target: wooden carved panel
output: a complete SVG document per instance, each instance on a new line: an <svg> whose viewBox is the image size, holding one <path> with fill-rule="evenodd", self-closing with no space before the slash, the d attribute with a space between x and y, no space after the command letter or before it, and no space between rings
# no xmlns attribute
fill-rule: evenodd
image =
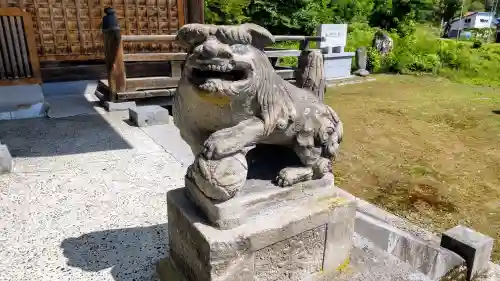
<svg viewBox="0 0 500 281"><path fill-rule="evenodd" d="M119 19L123 35L174 34L185 23L184 8L184 0L0 0L0 7L19 7L32 15L33 26L36 31L36 41L37 51L41 61L91 60L98 59L103 59L103 38L100 26L105 7L113 7ZM146 43L126 43L124 52L174 52L179 49L171 43L158 44Z"/></svg>

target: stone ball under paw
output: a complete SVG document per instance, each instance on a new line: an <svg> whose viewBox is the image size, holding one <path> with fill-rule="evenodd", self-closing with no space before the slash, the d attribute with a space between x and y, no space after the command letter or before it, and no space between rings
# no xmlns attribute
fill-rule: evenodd
<svg viewBox="0 0 500 281"><path fill-rule="evenodd" d="M217 200L225 201L233 197L237 191L241 189L245 183L247 177L248 165L244 153L239 153L217 160L208 160L199 155L195 161L195 169L193 175L196 184L201 191L208 197Z"/></svg>

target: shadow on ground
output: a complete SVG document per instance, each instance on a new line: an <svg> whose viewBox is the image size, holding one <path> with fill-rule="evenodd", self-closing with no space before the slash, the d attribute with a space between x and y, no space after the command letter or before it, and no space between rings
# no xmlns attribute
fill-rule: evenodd
<svg viewBox="0 0 500 281"><path fill-rule="evenodd" d="M0 122L0 141L8 146L13 157L35 157L78 154L92 152L115 150L131 149L130 144L124 140L122 136L99 114L85 115L58 119L40 118L4 121Z"/></svg>
<svg viewBox="0 0 500 281"><path fill-rule="evenodd" d="M500 115L500 110L493 110L492 113L499 115Z"/></svg>
<svg viewBox="0 0 500 281"><path fill-rule="evenodd" d="M147 227L128 228L108 230L88 233L75 238L67 238L60 244L64 255L67 259L67 265L71 267L76 267L85 271L96 272L112 267L111 274L116 281L149 280L153 280L156 275L155 268L156 263L167 256L168 246L167 224L161 224Z"/></svg>

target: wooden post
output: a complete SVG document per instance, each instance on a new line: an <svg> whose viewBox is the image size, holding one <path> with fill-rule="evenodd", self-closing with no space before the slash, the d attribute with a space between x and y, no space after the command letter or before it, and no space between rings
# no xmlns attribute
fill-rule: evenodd
<svg viewBox="0 0 500 281"><path fill-rule="evenodd" d="M326 89L326 80L325 76L323 59L323 55L320 50L302 50L300 57L299 55L298 68L294 74L296 81L296 86L302 88L307 89L311 91L322 101L324 100L324 96Z"/></svg>
<svg viewBox="0 0 500 281"><path fill-rule="evenodd" d="M174 77L181 77L182 73L183 65L184 65L184 61L178 61L172 60L171 62L170 60L171 68L171 76Z"/></svg>
<svg viewBox="0 0 500 281"><path fill-rule="evenodd" d="M117 100L117 92L124 92L126 88L126 78L125 67L123 57L123 42L122 44L120 29L116 15L113 9L109 7L105 9L105 16L103 17L102 28L104 39L104 47L106 68L108 81L109 93L107 100L114 102Z"/></svg>

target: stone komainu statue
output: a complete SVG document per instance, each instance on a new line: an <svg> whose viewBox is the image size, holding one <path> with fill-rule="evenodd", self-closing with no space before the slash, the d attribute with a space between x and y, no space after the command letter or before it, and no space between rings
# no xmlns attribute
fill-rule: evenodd
<svg viewBox="0 0 500 281"><path fill-rule="evenodd" d="M207 197L219 200L227 200L235 195L245 182L248 168L245 158L246 153L259 144L270 144L289 147L299 158L302 165L298 167L285 167L278 173L276 183L281 186L290 186L303 181L321 178L331 172L332 162L336 155L342 138L343 130L342 124L334 110L323 103L318 97L324 90L324 74L313 71L309 74L303 72L299 74L298 83L303 89L284 80L277 74L263 51L264 47L274 42L274 37L265 29L255 24L245 24L237 26L219 26L199 24L188 24L179 29L176 40L189 51L174 100L173 111L174 121L180 131L182 137L190 146L196 157L195 161L188 170L187 175ZM302 62L303 69L310 69L310 64Z"/></svg>
<svg viewBox="0 0 500 281"><path fill-rule="evenodd" d="M393 41L391 37L386 33L380 30L375 33L372 45L380 54L385 56L386 55L392 51L393 47Z"/></svg>

